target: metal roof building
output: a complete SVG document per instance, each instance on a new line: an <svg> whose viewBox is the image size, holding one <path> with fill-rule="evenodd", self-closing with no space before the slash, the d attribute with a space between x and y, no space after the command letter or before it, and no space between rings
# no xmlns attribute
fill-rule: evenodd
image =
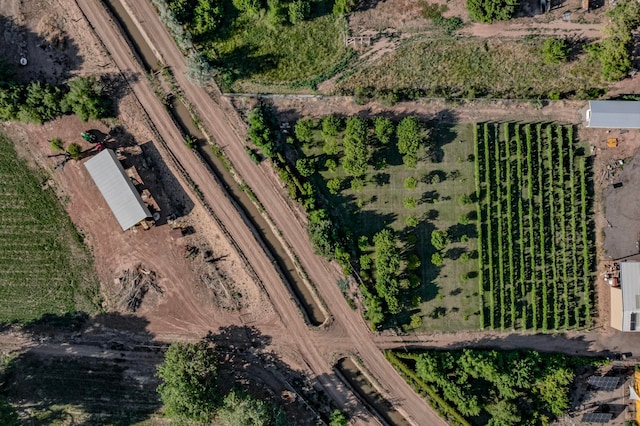
<svg viewBox="0 0 640 426"><path fill-rule="evenodd" d="M610 128L614 129L633 128L640 128L640 102L636 101L589 101L589 108L586 112L586 127L595 128Z"/></svg>
<svg viewBox="0 0 640 426"><path fill-rule="evenodd" d="M622 262L620 265L620 288L611 288L611 326L622 331L640 331L640 262Z"/></svg>
<svg viewBox="0 0 640 426"><path fill-rule="evenodd" d="M113 151L109 149L106 149L87 161L86 160L85 166L120 225L123 230L127 230L144 219L151 216L150 212L141 198L128 176L126 175L123 167Z"/></svg>

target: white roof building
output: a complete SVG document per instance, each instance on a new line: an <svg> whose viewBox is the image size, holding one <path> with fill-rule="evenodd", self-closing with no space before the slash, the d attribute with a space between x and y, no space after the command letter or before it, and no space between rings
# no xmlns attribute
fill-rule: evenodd
<svg viewBox="0 0 640 426"><path fill-rule="evenodd" d="M612 327L622 331L640 331L640 262L622 262L620 265L620 287L611 287L611 293L610 314Z"/></svg>
<svg viewBox="0 0 640 426"><path fill-rule="evenodd" d="M586 112L586 127L595 128L607 128L618 129L631 128L635 129L640 128L640 102L636 101L589 101L589 108Z"/></svg>
<svg viewBox="0 0 640 426"><path fill-rule="evenodd" d="M123 230L127 230L146 218L151 216L150 212L129 178L126 174L123 167L113 151L109 149L105 149L94 157L85 162L85 166L120 225Z"/></svg>

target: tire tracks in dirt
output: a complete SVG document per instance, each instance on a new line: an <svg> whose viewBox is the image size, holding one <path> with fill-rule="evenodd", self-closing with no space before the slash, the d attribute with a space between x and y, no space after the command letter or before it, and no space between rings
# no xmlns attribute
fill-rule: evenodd
<svg viewBox="0 0 640 426"><path fill-rule="evenodd" d="M267 286L267 290L273 293L272 299L295 337L304 340L311 334L330 334L322 348L325 358L335 352L352 353L357 355L378 383L378 389L387 400L413 424L446 424L402 378L388 362L373 340L373 336L359 311L351 310L335 282L343 276L338 268L316 255L308 239L306 230L282 190L282 186L264 163L256 167L244 150L246 127L227 98L222 96L216 87L213 87L215 100L203 89L192 84L186 77L186 66L185 59L160 21L153 7L146 1L124 1L134 20L138 22L138 28L147 33L146 39L153 40L155 50L162 56L161 60L172 69L176 80L186 98L194 107L208 132L223 149L236 170L256 195L288 245L293 249L302 267L316 286L320 296L330 308L335 319L329 332L317 330L310 332L295 309L283 306L281 299L292 300L282 282ZM326 377L327 360L322 358L318 350L309 348L310 341L303 344L307 362L317 375ZM331 348L332 337L340 337L346 334L351 340L350 347ZM246 252L250 260L254 260L255 250ZM270 276L272 272L262 271Z"/></svg>

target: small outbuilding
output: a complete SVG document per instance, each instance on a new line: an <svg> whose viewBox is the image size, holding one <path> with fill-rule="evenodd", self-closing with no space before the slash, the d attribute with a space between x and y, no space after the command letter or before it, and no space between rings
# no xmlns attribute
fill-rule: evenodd
<svg viewBox="0 0 640 426"><path fill-rule="evenodd" d="M113 151L109 149L105 149L92 158L85 162L85 166L120 225L123 230L127 230L143 220L151 216L146 204L141 199L140 195L125 172L125 170Z"/></svg>
<svg viewBox="0 0 640 426"><path fill-rule="evenodd" d="M636 129L640 128L640 102L636 101L589 101L589 107L586 112L586 127L592 128L629 129Z"/></svg>
<svg viewBox="0 0 640 426"><path fill-rule="evenodd" d="M611 318L611 327L622 331L631 332L640 331L640 262L622 262L620 265L619 287L611 287L610 320Z"/></svg>

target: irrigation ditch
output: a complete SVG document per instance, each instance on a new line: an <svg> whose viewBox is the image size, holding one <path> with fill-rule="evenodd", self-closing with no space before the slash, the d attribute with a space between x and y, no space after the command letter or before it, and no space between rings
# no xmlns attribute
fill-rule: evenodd
<svg viewBox="0 0 640 426"><path fill-rule="evenodd" d="M192 145L194 152L204 164L208 166L214 180L224 189L226 194L252 231L273 263L300 309L302 316L307 324L314 327L325 325L331 318L324 304L305 281L304 274L299 265L283 246L282 241L278 238L261 213L257 200L253 201L248 193L251 189L236 180L229 163L225 158L221 158L222 150L204 134L197 123L198 119L177 93L165 105L174 121L185 137L196 142ZM136 57L147 73L158 74L163 67L159 55L153 49L119 0L103 0L106 7L123 32L134 52ZM214 154L215 150L219 155Z"/></svg>

